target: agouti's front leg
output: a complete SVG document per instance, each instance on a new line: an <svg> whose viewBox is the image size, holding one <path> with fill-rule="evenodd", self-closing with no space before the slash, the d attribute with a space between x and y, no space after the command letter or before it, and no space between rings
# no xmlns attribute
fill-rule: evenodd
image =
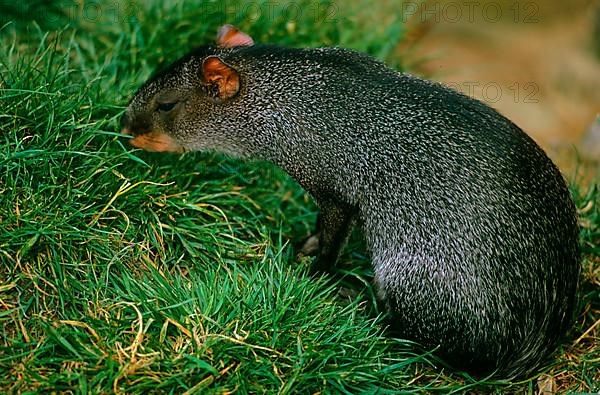
<svg viewBox="0 0 600 395"><path fill-rule="evenodd" d="M319 205L321 209L317 222L317 233L309 238L301 249L301 253L305 255L310 255L316 249L317 253L312 265L313 270L317 271L328 272L334 267L339 257L340 253L348 238L354 223L356 210L352 207L329 201L324 202L320 200ZM318 245L316 242L315 237L318 237Z"/></svg>

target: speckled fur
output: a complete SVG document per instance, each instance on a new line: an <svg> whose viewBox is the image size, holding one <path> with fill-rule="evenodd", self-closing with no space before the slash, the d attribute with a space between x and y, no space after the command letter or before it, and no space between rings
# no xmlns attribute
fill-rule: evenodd
<svg viewBox="0 0 600 395"><path fill-rule="evenodd" d="M392 327L403 337L414 339L429 347L439 346L440 353L454 364L480 374L497 370L498 376L509 377L529 373L554 350L571 323L579 270L578 231L575 209L562 176L540 148L514 124L484 104L442 86L405 74L400 74L364 55L340 48L292 49L265 45L225 49L207 46L197 49L145 84L131 102L124 122L133 130L163 130L188 150L217 150L240 157L268 160L282 167L313 196L323 211L322 226L334 230L324 237L316 266L323 268L333 265L352 225L360 225L370 250L379 296L390 311ZM207 55L216 55L240 74L240 90L234 98L223 101L210 99L210 88L202 85L201 64ZM157 94L176 96L183 106L172 120L163 120L152 107Z"/></svg>

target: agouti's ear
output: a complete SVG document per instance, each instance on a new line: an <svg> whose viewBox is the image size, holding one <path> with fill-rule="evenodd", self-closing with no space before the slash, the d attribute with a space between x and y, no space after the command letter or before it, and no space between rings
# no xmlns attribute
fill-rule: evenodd
<svg viewBox="0 0 600 395"><path fill-rule="evenodd" d="M224 48L229 48L237 46L250 46L254 45L253 39L248 35L242 32L233 26L228 24L221 27L218 32L216 41L218 46Z"/></svg>
<svg viewBox="0 0 600 395"><path fill-rule="evenodd" d="M235 70L224 63L216 56L208 56L203 62L203 82L208 85L216 87L216 91L218 98L224 100L233 97L239 90L239 75L236 70Z"/></svg>

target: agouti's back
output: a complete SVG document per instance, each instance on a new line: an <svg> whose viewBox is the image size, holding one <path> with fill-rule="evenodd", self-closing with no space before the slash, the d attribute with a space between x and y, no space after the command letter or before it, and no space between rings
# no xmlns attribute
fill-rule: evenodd
<svg viewBox="0 0 600 395"><path fill-rule="evenodd" d="M131 102L124 121L128 133L134 134L133 144L145 149L166 151L214 149L244 157L268 160L282 167L313 196L321 209L319 224L319 252L314 266L323 271L333 266L352 226L361 226L371 255L379 297L390 311L390 323L400 336L417 340L427 347L436 347L451 363L483 374L496 370L506 378L531 371L554 350L571 322L579 268L576 212L563 178L544 152L518 127L486 105L440 85L395 72L367 56L343 49L295 49L254 45L249 37L228 26L219 36L219 47L201 47L144 85Z"/></svg>

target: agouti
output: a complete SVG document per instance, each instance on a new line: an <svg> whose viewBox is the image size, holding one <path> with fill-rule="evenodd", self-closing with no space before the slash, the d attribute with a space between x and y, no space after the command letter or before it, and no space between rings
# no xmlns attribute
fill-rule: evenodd
<svg viewBox="0 0 600 395"><path fill-rule="evenodd" d="M333 267L353 225L361 227L371 256L378 296L389 311L391 325L399 335L437 349L450 363L475 373L511 377L530 373L553 352L572 321L579 271L578 228L575 208L561 174L540 148L521 129L487 105L435 83L397 72L366 55L339 48L303 49L254 44L253 39L228 24L220 29L216 46L201 46L177 61L142 86L131 101L123 119L124 133L132 135L131 145L151 151L215 150L239 157L271 161L289 173L314 198L319 207L319 251L313 265L320 271Z"/></svg>

